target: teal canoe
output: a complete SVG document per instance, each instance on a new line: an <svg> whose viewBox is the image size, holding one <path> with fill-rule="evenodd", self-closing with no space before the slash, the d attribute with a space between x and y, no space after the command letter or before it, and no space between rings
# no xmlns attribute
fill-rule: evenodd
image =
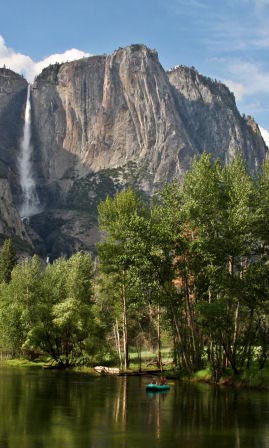
<svg viewBox="0 0 269 448"><path fill-rule="evenodd" d="M153 392L162 391L166 391L170 389L170 386L167 384L163 384L163 385L151 383L147 385L146 388L147 391L155 391Z"/></svg>

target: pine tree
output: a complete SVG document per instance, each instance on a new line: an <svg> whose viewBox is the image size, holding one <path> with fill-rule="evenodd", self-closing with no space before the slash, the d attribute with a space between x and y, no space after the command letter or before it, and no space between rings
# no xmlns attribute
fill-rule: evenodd
<svg viewBox="0 0 269 448"><path fill-rule="evenodd" d="M17 259L16 250L13 241L10 239L6 239L4 242L3 246L0 253L0 282L4 282L9 283L11 279L11 274L14 267L17 263Z"/></svg>

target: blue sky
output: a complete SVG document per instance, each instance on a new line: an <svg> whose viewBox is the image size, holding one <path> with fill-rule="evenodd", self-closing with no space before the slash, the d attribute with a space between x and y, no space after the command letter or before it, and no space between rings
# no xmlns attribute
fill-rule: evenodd
<svg viewBox="0 0 269 448"><path fill-rule="evenodd" d="M97 54L110 53L119 47L135 43L143 43L158 50L160 62L167 69L180 64L196 67L200 73L225 82L235 94L240 112L254 116L266 138L269 142L269 0L105 0L7 0L1 3L0 28L0 66L5 64L16 71L22 72L30 79L48 63L58 60L72 59L88 54Z"/></svg>

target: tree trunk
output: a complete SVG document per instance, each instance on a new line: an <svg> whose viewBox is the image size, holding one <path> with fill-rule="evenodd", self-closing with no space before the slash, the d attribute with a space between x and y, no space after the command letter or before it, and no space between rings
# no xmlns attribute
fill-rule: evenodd
<svg viewBox="0 0 269 448"><path fill-rule="evenodd" d="M158 365L161 369L162 372L162 366L161 349L161 337L160 320L160 307L158 304L157 311L157 330L158 348L158 352L157 357Z"/></svg>
<svg viewBox="0 0 269 448"><path fill-rule="evenodd" d="M114 332L115 340L116 350L117 348L120 364L120 370L122 370L122 356L121 349L120 338L118 324L117 318L116 321L114 325Z"/></svg>
<svg viewBox="0 0 269 448"><path fill-rule="evenodd" d="M176 316L173 305L172 307L171 305L172 316L174 325L176 332L177 337L181 348L182 356L185 367L190 374L192 371L192 369L188 360L185 352L185 348L183 345L182 337L180 331Z"/></svg>
<svg viewBox="0 0 269 448"><path fill-rule="evenodd" d="M188 275L187 270L185 269L182 277L184 289L185 303L185 308L188 327L190 331L190 337L191 357L194 371L200 367L199 356L200 351L198 346L197 329L195 324L194 317L193 309L190 298L190 289ZM186 266L188 261L185 260Z"/></svg>
<svg viewBox="0 0 269 448"><path fill-rule="evenodd" d="M223 343L223 347L226 355L235 374L238 375L239 373L238 369L237 369L235 361L234 354L231 348L232 347L229 347L224 344Z"/></svg>
<svg viewBox="0 0 269 448"><path fill-rule="evenodd" d="M123 277L124 276L123 280L122 291L123 315L123 340L124 360L124 368L128 370L129 364L129 350L128 337L127 316L127 309L126 294L125 273L124 271Z"/></svg>

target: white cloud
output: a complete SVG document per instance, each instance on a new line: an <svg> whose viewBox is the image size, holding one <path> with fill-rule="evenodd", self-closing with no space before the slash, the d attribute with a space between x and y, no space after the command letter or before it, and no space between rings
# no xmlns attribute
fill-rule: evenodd
<svg viewBox="0 0 269 448"><path fill-rule="evenodd" d="M252 40L252 44L254 48L261 49L265 49L269 48L269 37L267 36L263 37L262 37L255 39Z"/></svg>
<svg viewBox="0 0 269 448"><path fill-rule="evenodd" d="M265 139L267 138L267 146L268 144L268 139L266 136L267 128L269 105L269 78L268 63L249 62L239 58L214 58L210 61L214 61L218 69L217 78L224 82L234 94L240 111L255 118L257 122L262 124L265 129Z"/></svg>
<svg viewBox="0 0 269 448"><path fill-rule="evenodd" d="M211 58L211 61L216 63L221 70L222 74L221 79L234 93L238 101L242 100L245 97L258 94L267 95L269 94L269 73L266 67L264 67L260 64L243 60L238 58Z"/></svg>
<svg viewBox="0 0 269 448"><path fill-rule="evenodd" d="M262 50L269 48L268 8L269 4L269 0L227 0L222 3L230 4L226 9L225 13L219 8L215 8L214 13L208 23L208 32L205 38L205 42L209 51L216 53L217 52L228 53L226 52L234 53L243 50L248 53L251 51Z"/></svg>
<svg viewBox="0 0 269 448"><path fill-rule="evenodd" d="M37 76L43 69L51 64L55 64L56 62L60 63L79 59L90 56L90 54L79 50L77 49L71 49L59 54L55 54L51 55L44 59L39 62L35 63L33 68L29 74L28 79L29 77L32 81L36 75Z"/></svg>
<svg viewBox="0 0 269 448"><path fill-rule="evenodd" d="M14 50L7 47L4 40L2 36L0 34L0 66L5 66L15 71L16 72L24 74L26 70L27 71L31 70L31 69L34 64L34 63L30 57L19 53L16 53Z"/></svg>
<svg viewBox="0 0 269 448"><path fill-rule="evenodd" d="M226 80L224 79L223 81L225 85L227 85L231 92L233 92L235 96L236 100L236 101L240 101L243 97L245 93L245 88L243 84L230 80Z"/></svg>
<svg viewBox="0 0 269 448"><path fill-rule="evenodd" d="M252 22L249 20L242 21L242 23L238 22L237 17L225 18L226 17L217 19L215 24L210 25L211 29L211 35L207 35L205 38L205 42L208 48L212 52L227 52L234 53L240 51L263 50L269 48L269 37L268 24L264 25L262 19L257 20Z"/></svg>
<svg viewBox="0 0 269 448"><path fill-rule="evenodd" d="M0 67L4 65L12 70L25 76L28 81L32 82L37 75L47 66L54 63L58 62L60 63L74 60L90 56L90 54L76 49L71 49L64 52L65 53L51 55L38 62L33 61L29 56L21 54L16 52L12 49L7 47L4 40L0 34Z"/></svg>
<svg viewBox="0 0 269 448"><path fill-rule="evenodd" d="M268 148L269 148L269 131L260 126L259 127L260 131L265 142Z"/></svg>
<svg viewBox="0 0 269 448"><path fill-rule="evenodd" d="M252 63L241 60L226 60L226 70L244 85L248 93L247 95L261 92L265 93L269 93L269 71L265 70L257 63Z"/></svg>

